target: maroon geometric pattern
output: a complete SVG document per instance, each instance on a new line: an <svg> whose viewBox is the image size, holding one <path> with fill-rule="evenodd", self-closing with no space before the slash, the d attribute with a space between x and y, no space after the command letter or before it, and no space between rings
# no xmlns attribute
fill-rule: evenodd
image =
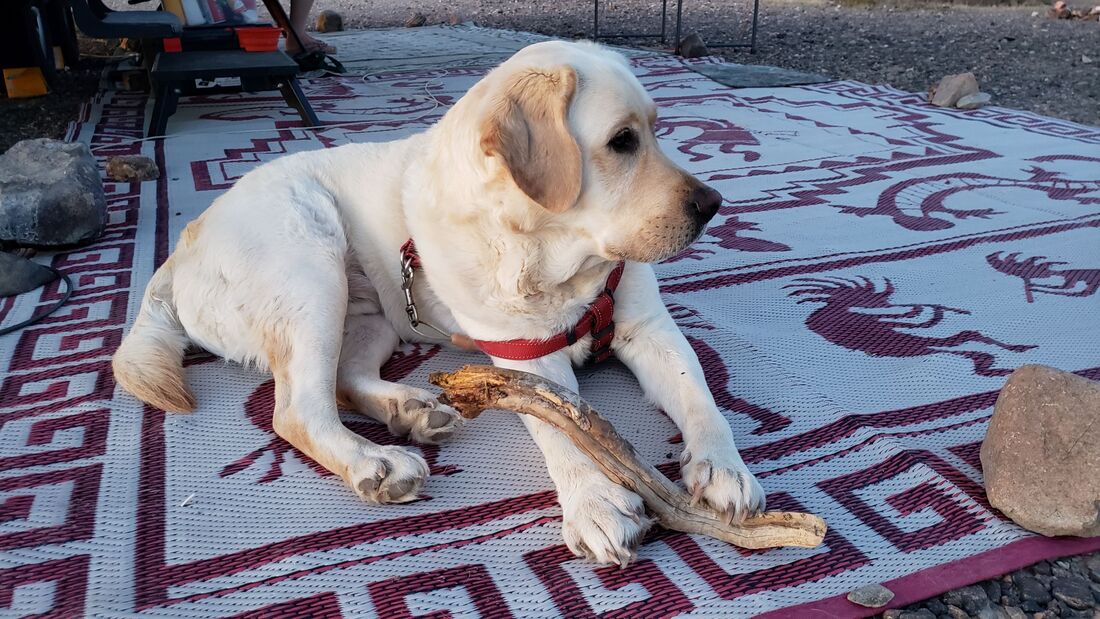
<svg viewBox="0 0 1100 619"><path fill-rule="evenodd" d="M89 560L88 555L78 555L67 558L0 569L0 611L9 616L38 617L79 617L85 612L86 576ZM21 600L20 590L30 595Z"/></svg>
<svg viewBox="0 0 1100 619"><path fill-rule="evenodd" d="M459 614L469 608L464 604L458 608L436 611L420 615L413 615L404 599L411 594L424 594L435 591L461 589L468 595L469 601L481 616L505 616L506 603L484 565L476 564L413 574L384 581L373 582L368 587L380 619L406 619L414 616L440 618L453 616L448 610L453 610Z"/></svg>
<svg viewBox="0 0 1100 619"><path fill-rule="evenodd" d="M198 353L186 365L199 405L193 415L171 416L140 405L115 387L108 364L154 268L166 258L181 229L248 169L286 153L401 137L429 126L486 71L486 66L447 67L303 81L327 129L306 132L278 98L263 94L185 98L172 121L170 141L140 142L149 102L140 94L104 92L84 108L73 136L91 145L98 160L129 153L154 157L165 173L145 184L104 182L110 220L104 237L92 246L50 256L49 263L71 275L77 290L60 311L0 342L0 610L14 616L434 617L612 617L857 615L843 594L867 582L885 582L902 604L1042 558L1096 548L1100 541L1038 539L1006 521L983 497L978 450L1004 374L1020 364L1038 361L1100 379L1100 327L1095 320L1100 193L1094 170L1100 130L996 107L968 112L927 107L918 95L848 81L793 88L730 90L669 57L634 58L634 70L661 108L658 134L670 158L720 189L726 201L703 239L656 269L666 303L702 361L710 389L775 508L813 511L831 525L821 548L748 552L705 538L654 530L625 571L573 559L561 540L560 510L536 449L514 416L488 413L440 447L415 446L348 412L345 423L371 440L419 449L433 470L421 500L402 506L370 507L270 431L271 379ZM647 404L630 373L614 363L579 375L584 393L650 461L675 477L680 447L673 424ZM426 387L428 373L482 360L472 354L408 345L386 365L386 377ZM56 284L16 299L0 299L0 324L12 324L57 301L64 291Z"/></svg>

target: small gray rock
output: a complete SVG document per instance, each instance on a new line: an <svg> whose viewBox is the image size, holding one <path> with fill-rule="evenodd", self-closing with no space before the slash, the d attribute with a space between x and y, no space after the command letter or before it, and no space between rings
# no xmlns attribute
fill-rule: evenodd
<svg viewBox="0 0 1100 619"><path fill-rule="evenodd" d="M914 611L904 611L899 617L899 619L937 619L936 614L929 610L924 608Z"/></svg>
<svg viewBox="0 0 1100 619"><path fill-rule="evenodd" d="M975 585L971 585L947 592L943 596L943 600L947 605L956 607L963 610L964 614L976 615L984 608L989 606L990 602L989 598L985 590L981 586Z"/></svg>
<svg viewBox="0 0 1100 619"><path fill-rule="evenodd" d="M1100 553L1089 556L1085 561L1085 565L1091 579L1095 582L1100 583Z"/></svg>
<svg viewBox="0 0 1100 619"><path fill-rule="evenodd" d="M924 602L924 607L933 613L938 616L947 613L947 606L939 598L933 598Z"/></svg>
<svg viewBox="0 0 1100 619"><path fill-rule="evenodd" d="M978 84L974 74L968 73L949 75L942 78L931 90L929 96L929 103L941 107L954 107L962 97L978 93Z"/></svg>
<svg viewBox="0 0 1100 619"><path fill-rule="evenodd" d="M991 604L982 609L976 616L979 619L1010 619L1004 609L999 606Z"/></svg>
<svg viewBox="0 0 1100 619"><path fill-rule="evenodd" d="M1019 595L1021 602L1020 607L1025 611L1034 613L1043 610L1051 600L1051 595L1041 582L1034 577L1022 575L1016 575L1014 579Z"/></svg>
<svg viewBox="0 0 1100 619"><path fill-rule="evenodd" d="M87 146L82 143L71 143L44 138L20 141L0 157L0 240L35 246L70 245L91 241L101 234L107 221L105 198L97 165Z"/></svg>
<svg viewBox="0 0 1100 619"><path fill-rule="evenodd" d="M978 92L978 93L967 95L960 97L956 103L957 108L965 110L970 110L979 108L989 104L991 101L991 95L983 92Z"/></svg>
<svg viewBox="0 0 1100 619"><path fill-rule="evenodd" d="M1070 373L1039 365L1025 365L1012 373L1001 390L980 453L986 489L990 503L1023 528L1048 536L1069 535L1088 537L1100 535L1100 474L1100 422L1100 384Z"/></svg>
<svg viewBox="0 0 1100 619"><path fill-rule="evenodd" d="M847 599L851 602L858 605L870 608L879 608L889 603L894 597L894 593L885 587L879 584L870 584L858 588L852 591L847 595Z"/></svg>
<svg viewBox="0 0 1100 619"><path fill-rule="evenodd" d="M899 619L903 615L903 611L896 609L891 609L883 612L882 619Z"/></svg>
<svg viewBox="0 0 1100 619"><path fill-rule="evenodd" d="M1008 619L1026 619L1027 615L1024 611L1017 607L1013 606L1007 606L1003 609Z"/></svg>
<svg viewBox="0 0 1100 619"><path fill-rule="evenodd" d="M954 605L947 605L947 612L948 616L952 619L970 619L971 615L966 611L961 608Z"/></svg>
<svg viewBox="0 0 1100 619"><path fill-rule="evenodd" d="M107 176L113 180L121 182L142 182L159 178L160 172L156 164L151 158L143 156L115 156L108 159L106 166Z"/></svg>
<svg viewBox="0 0 1100 619"><path fill-rule="evenodd" d="M341 14L331 9L327 9L319 12L316 22L316 30L322 33L343 31L343 19Z"/></svg>
<svg viewBox="0 0 1100 619"><path fill-rule="evenodd" d="M1001 583L996 580L991 580L986 582L985 582L980 585L984 590L989 601L994 603L1001 599L1002 595L1002 590Z"/></svg>
<svg viewBox="0 0 1100 619"><path fill-rule="evenodd" d="M1051 588L1053 596L1071 608L1078 610L1084 610L1090 608L1093 604L1093 598L1089 583L1083 578L1074 576L1055 579Z"/></svg>
<svg viewBox="0 0 1100 619"><path fill-rule="evenodd" d="M677 49L680 56L684 58L699 58L711 55L701 36L696 33L691 33L684 38L680 43Z"/></svg>

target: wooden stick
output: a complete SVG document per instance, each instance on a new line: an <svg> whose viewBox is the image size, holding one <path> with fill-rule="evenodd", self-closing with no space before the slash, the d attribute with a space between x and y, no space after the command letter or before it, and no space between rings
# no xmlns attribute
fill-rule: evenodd
<svg viewBox="0 0 1100 619"><path fill-rule="evenodd" d="M767 512L730 525L720 515L701 506L691 504L691 496L651 465L639 459L633 447L615 431L613 427L576 394L533 374L481 365L468 365L453 373L432 373L429 382L443 389L446 401L466 418L475 418L486 409L500 409L531 415L552 425L567 436L602 469L609 479L637 493L661 525L669 529L713 537L744 548L753 549L789 546L815 547L821 544L826 530L825 521L812 514L785 512Z"/></svg>

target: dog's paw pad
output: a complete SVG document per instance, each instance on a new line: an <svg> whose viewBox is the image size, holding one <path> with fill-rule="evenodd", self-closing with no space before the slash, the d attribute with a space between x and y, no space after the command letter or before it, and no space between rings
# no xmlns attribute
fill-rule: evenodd
<svg viewBox="0 0 1100 619"><path fill-rule="evenodd" d="M463 420L456 410L449 406L440 403L433 398L429 399L410 398L404 402L402 409L402 416L409 429L408 434L415 442L430 444L440 443L450 438L461 425Z"/></svg>
<svg viewBox="0 0 1100 619"><path fill-rule="evenodd" d="M365 450L365 454L349 467L347 482L364 501L375 504L402 503L415 500L429 473L426 462L418 455L402 448L390 446L382 447L375 446Z"/></svg>

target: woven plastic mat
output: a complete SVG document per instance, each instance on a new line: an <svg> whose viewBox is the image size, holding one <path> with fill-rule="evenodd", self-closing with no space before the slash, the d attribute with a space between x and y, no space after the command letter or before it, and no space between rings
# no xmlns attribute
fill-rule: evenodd
<svg viewBox="0 0 1100 619"><path fill-rule="evenodd" d="M488 68L464 56L427 68L308 80L303 88L328 128L309 132L275 92L185 98L169 124L170 140L139 141L151 105L142 94L104 92L86 107L71 136L91 145L97 158L144 153L161 165L161 179L141 184L105 183L110 211L109 231L93 246L41 259L70 274L78 287L71 302L43 323L0 339L0 607L5 615L209 617L672 617L861 615L843 594L866 583L885 583L906 603L1047 557L1100 548L1100 540L1044 539L1020 530L987 505L977 452L998 390L1012 367L1041 362L1100 379L1100 225L1100 130L996 107L967 112L928 107L915 95L848 81L778 89L730 90L669 57L635 57L633 69L660 106L659 139L675 161L720 190L727 200L706 236L685 253L657 267L665 300L702 359L712 391L775 508L815 512L831 525L822 548L746 552L706 538L654 531L629 569L599 567L573 558L562 544L559 509L538 451L513 415L489 412L442 447L420 448L433 470L422 501L402 506L371 507L271 433L272 383L267 376L200 355L189 360L188 374L199 401L196 413L180 417L143 407L113 384L108 363L157 264L164 260L182 228L249 169L286 153L399 138L432 125ZM651 462L673 469L681 448L672 423L647 404L628 371L613 362L581 374L582 391ZM388 377L427 387L427 373L482 360L473 354L409 345L385 368ZM0 303L0 321L9 325L59 298L57 285ZM347 424L375 442L402 444L378 425L349 415Z"/></svg>

